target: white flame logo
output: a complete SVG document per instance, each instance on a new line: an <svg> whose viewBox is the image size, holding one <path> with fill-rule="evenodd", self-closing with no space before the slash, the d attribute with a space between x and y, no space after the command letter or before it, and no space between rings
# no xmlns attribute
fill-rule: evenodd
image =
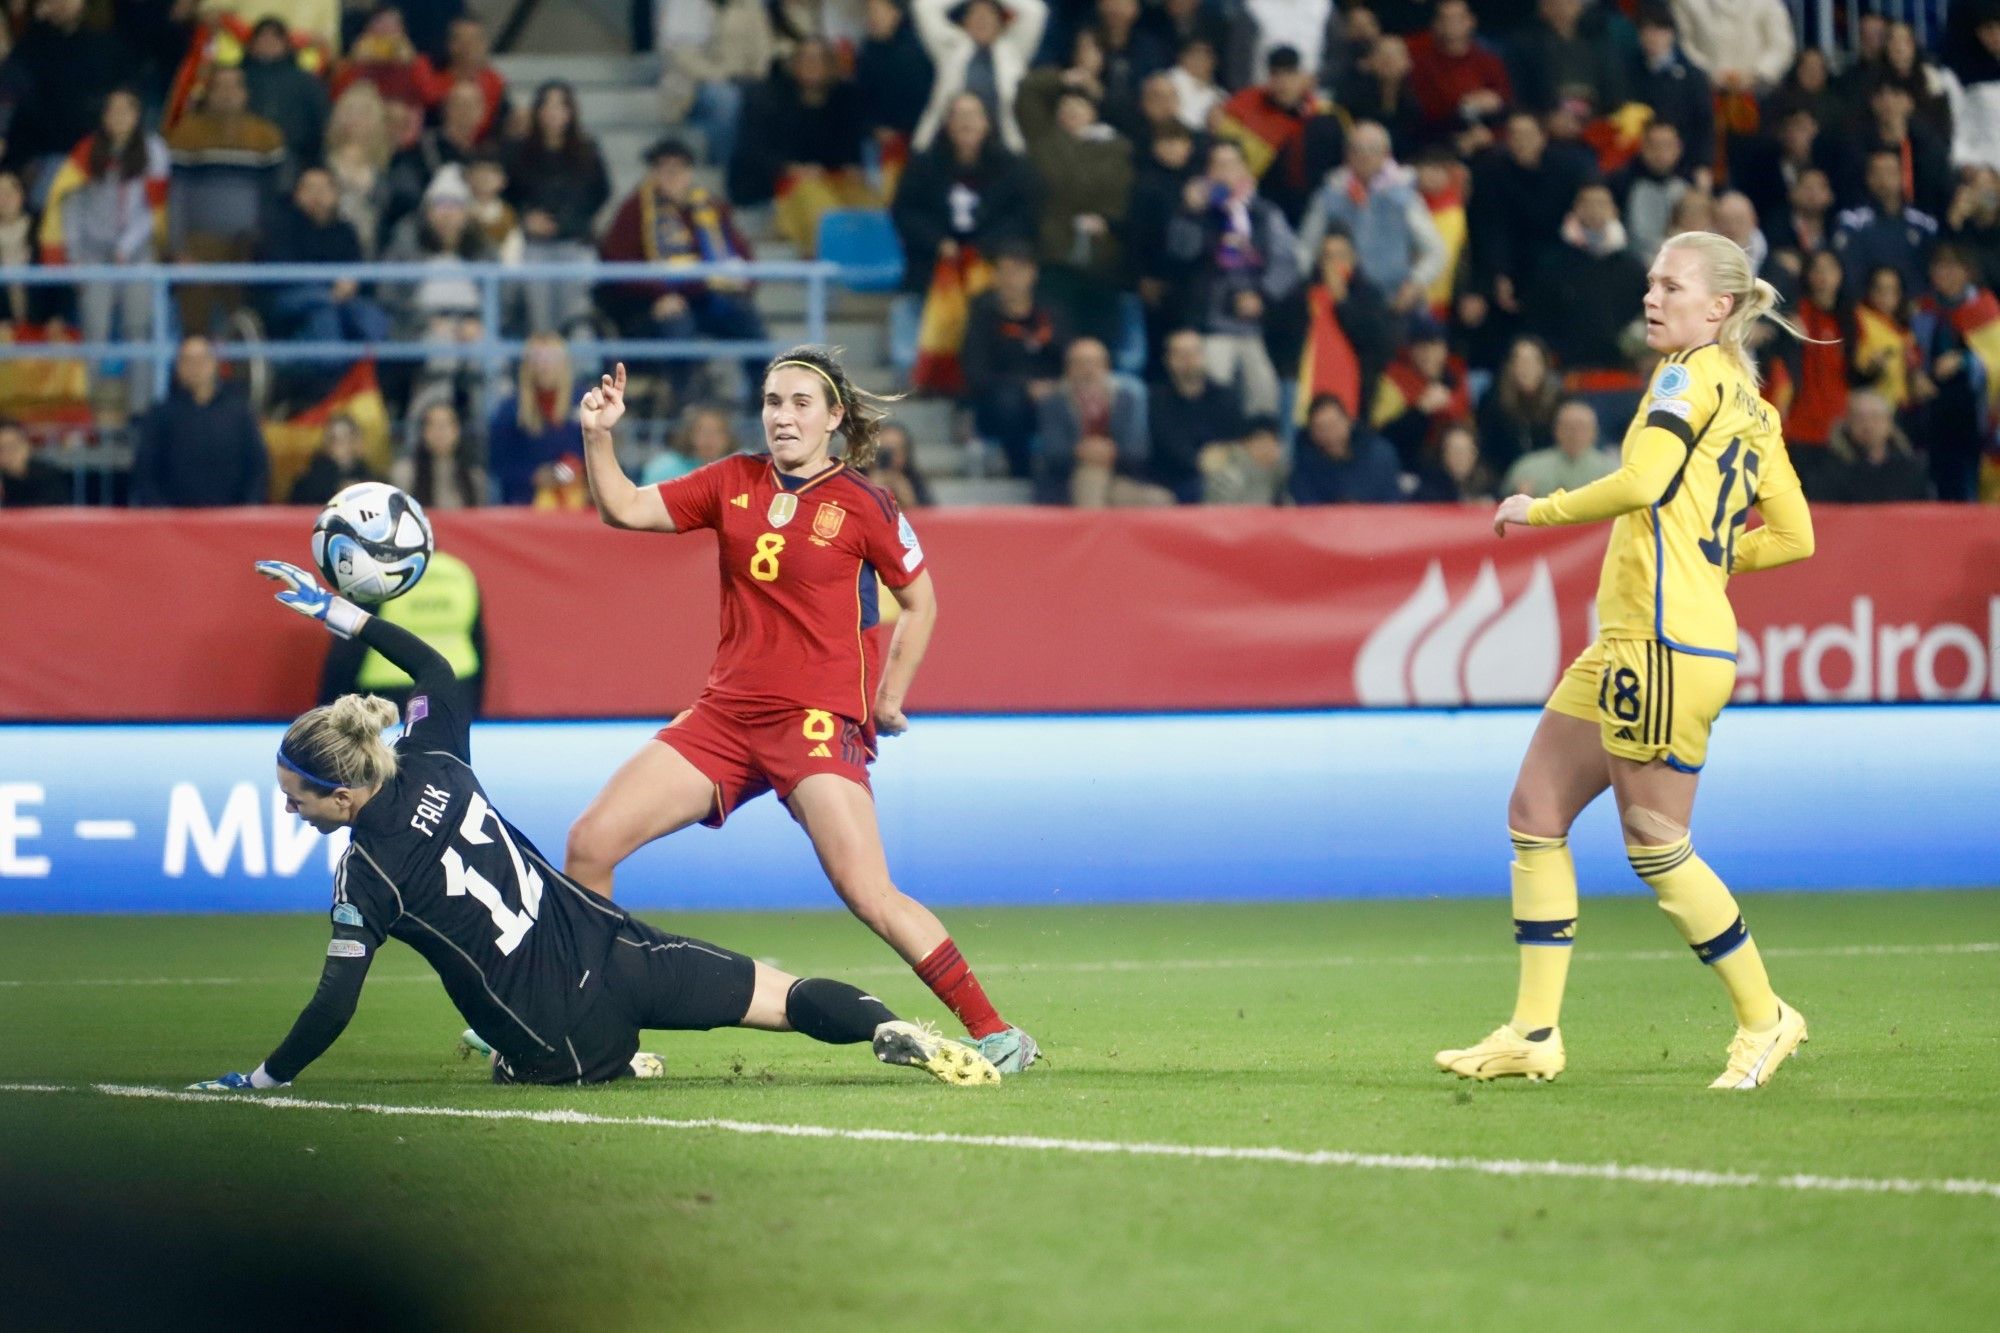
<svg viewBox="0 0 2000 1333"><path fill-rule="evenodd" d="M1552 579L1546 560L1535 560L1526 590L1510 605L1505 604L1493 562L1484 560L1470 589L1453 605L1439 562L1432 560L1413 594L1368 637L1355 661L1354 678L1357 698L1363 705L1380 706L1541 703L1553 688L1561 667L1558 611Z"/></svg>

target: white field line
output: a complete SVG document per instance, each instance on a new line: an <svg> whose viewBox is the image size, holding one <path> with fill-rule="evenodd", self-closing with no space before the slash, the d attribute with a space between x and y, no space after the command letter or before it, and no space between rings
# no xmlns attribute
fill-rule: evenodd
<svg viewBox="0 0 2000 1333"><path fill-rule="evenodd" d="M1967 1196L2000 1200L2000 1181L1959 1178L1901 1178L1726 1172L1658 1166L1282 1148L927 1132L697 1118L598 1115L572 1110L488 1109L344 1102L290 1097L253 1097L101 1083L90 1088L109 1097L275 1110L359 1113L385 1116L717 1132L748 1136L972 1148L1081 1155L1252 1162L1294 1166L1591 1180L1613 1183L1708 1189L1774 1190L1815 1193ZM48 1090L41 1085L0 1085L0 1091Z"/></svg>
<svg viewBox="0 0 2000 1333"><path fill-rule="evenodd" d="M1061 962L984 962L976 970L983 973L1030 973L1079 974L1254 970L1290 968L1327 969L1366 966L1458 966L1515 962L1513 953L1490 952L1477 954L1376 956L1362 955L1247 958L1174 958L1154 960L1092 960ZM1954 943L1865 945L1762 949L1766 958L1856 958L2000 954L2000 941ZM301 973L282 977L168 977L0 979L0 988L47 987L179 987L300 984ZM1579 955L1592 961L1619 962L1685 961L1691 954L1686 949L1607 952L1584 950ZM910 969L901 965L873 964L829 970L826 974L844 978L904 975ZM430 973L382 974L371 978L372 984L432 982Z"/></svg>

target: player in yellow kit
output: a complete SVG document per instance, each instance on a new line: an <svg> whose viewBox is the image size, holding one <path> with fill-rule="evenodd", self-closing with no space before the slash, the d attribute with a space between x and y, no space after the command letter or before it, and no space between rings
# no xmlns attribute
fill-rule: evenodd
<svg viewBox="0 0 2000 1333"><path fill-rule="evenodd" d="M1511 1021L1471 1048L1438 1051L1438 1067L1463 1077L1553 1079L1566 1065L1558 1019L1577 918L1577 887L1566 837L1573 821L1608 785L1615 793L1629 859L1701 961L1712 966L1728 990L1739 1023L1725 1071L1710 1087L1747 1090L1763 1085L1806 1037L1805 1019L1776 996L1731 892L1692 849L1689 824L1710 729L1734 689L1737 627L1725 589L1729 575L1792 563L1813 553L1811 519L1773 411L1760 397L1745 338L1760 317L1778 321L1775 289L1753 275L1743 249L1721 235L1698 231L1669 238L1651 267L1645 306L1647 345L1664 357L1624 438L1619 470L1572 493L1506 499L1495 514L1495 529L1614 521L1597 594L1599 637L1568 669L1547 704L1510 798L1512 901L1522 972ZM1753 505L1765 521L1757 531L1743 531Z"/></svg>

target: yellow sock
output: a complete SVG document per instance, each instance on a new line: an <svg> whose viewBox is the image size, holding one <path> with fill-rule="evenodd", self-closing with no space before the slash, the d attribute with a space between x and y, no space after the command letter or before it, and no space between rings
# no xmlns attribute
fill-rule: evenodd
<svg viewBox="0 0 2000 1333"><path fill-rule="evenodd" d="M1627 846L1628 857L1636 872L1657 894L1661 908L1669 915L1698 958L1712 966L1727 989L1740 1026L1761 1032L1777 1022L1779 1004L1736 902L1723 881L1693 852L1690 839L1686 836L1665 846Z"/></svg>
<svg viewBox="0 0 2000 1333"><path fill-rule="evenodd" d="M1578 908L1578 896L1573 861L1565 838L1540 838L1509 829L1516 855L1511 865L1511 895L1516 939L1520 956L1519 986L1511 1026L1521 1034L1557 1026L1570 962Z"/></svg>

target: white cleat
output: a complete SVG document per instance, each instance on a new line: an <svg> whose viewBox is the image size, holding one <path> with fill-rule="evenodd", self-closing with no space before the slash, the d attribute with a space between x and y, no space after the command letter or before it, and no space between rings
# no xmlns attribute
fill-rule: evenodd
<svg viewBox="0 0 2000 1333"><path fill-rule="evenodd" d="M885 1063L922 1069L940 1081L953 1086L969 1086L1000 1083L1002 1077L993 1064L974 1048L945 1038L932 1024L892 1019L878 1026L873 1037L873 1049L877 1059Z"/></svg>
<svg viewBox="0 0 2000 1333"><path fill-rule="evenodd" d="M666 1068L663 1058L655 1053L642 1052L634 1054L629 1063L633 1076L639 1079L654 1079L664 1077Z"/></svg>

